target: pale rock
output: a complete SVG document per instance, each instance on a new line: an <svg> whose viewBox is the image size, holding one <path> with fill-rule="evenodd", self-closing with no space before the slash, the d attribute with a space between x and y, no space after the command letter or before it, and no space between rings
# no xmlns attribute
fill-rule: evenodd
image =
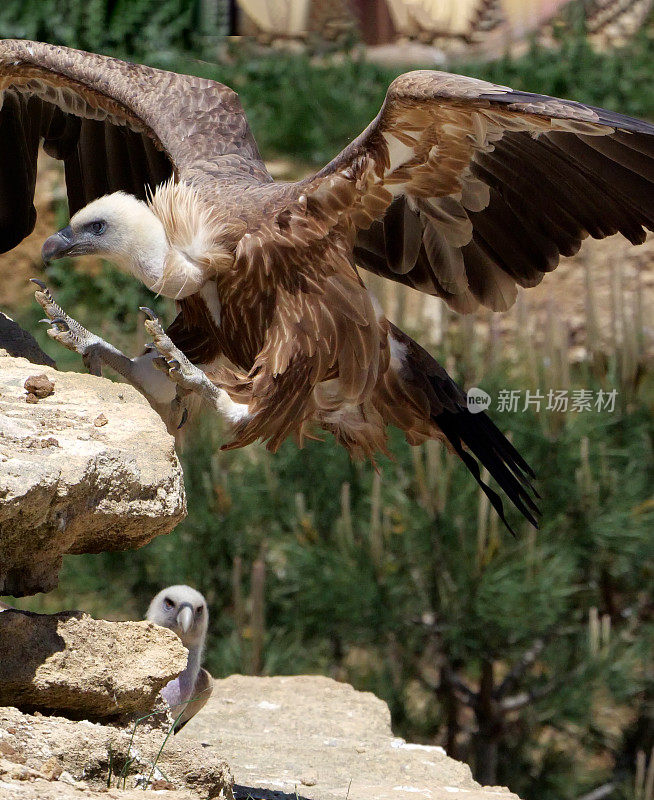
<svg viewBox="0 0 654 800"><path fill-rule="evenodd" d="M233 676L214 682L213 694L201 712L189 722L176 738L218 746L221 753L233 767L235 781L234 792L237 800L268 798L310 800L420 800L451 800L455 796L463 800L519 800L506 789L495 787L483 788L473 780L469 767L448 757L440 747L408 744L392 735L389 709L385 703L370 693L356 691L349 685L320 676L300 676L264 678Z"/></svg>
<svg viewBox="0 0 654 800"><path fill-rule="evenodd" d="M82 612L65 612L49 615L8 609L0 613L0 705L63 713L79 718L123 717L151 712L161 688L178 675L186 666L188 652L174 632L147 622L112 622L93 619Z"/></svg>
<svg viewBox="0 0 654 800"><path fill-rule="evenodd" d="M100 552L140 547L159 535L169 533L186 514L182 471L174 449L174 442L157 413L133 387L86 374L59 372L46 366L36 366L25 359L11 357L0 349L0 594L24 595L52 590L56 585L63 554ZM31 404L26 402L25 381L31 376L45 374L54 384L54 393Z"/></svg>
<svg viewBox="0 0 654 800"><path fill-rule="evenodd" d="M163 717L161 722L151 720L130 726L112 726L86 722L76 722L56 716L32 716L10 707L0 709L0 741L20 754L20 762L0 753L0 800L128 800L233 800L233 779L227 765L213 748L206 748L167 736L169 721ZM151 776L155 786L174 786L174 790L158 791L143 788L143 781ZM120 772L129 759L124 786Z"/></svg>

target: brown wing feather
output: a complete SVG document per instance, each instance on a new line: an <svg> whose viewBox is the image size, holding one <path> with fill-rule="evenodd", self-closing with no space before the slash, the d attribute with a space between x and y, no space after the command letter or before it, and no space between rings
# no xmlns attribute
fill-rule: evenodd
<svg viewBox="0 0 654 800"><path fill-rule="evenodd" d="M224 85L205 79L177 74L54 45L6 39L0 45L0 253L10 249L33 230L35 218L33 199L39 139L49 154L64 161L71 214L96 197L120 188L144 199L147 185L153 187L174 173L181 179L201 184L209 178L214 184L223 180L252 183L270 181L236 93Z"/></svg>
<svg viewBox="0 0 654 800"><path fill-rule="evenodd" d="M223 354L218 329L210 314L205 302L199 294L194 294L178 302L180 313L167 328L166 332L176 346L180 348L193 364L210 364Z"/></svg>
<svg viewBox="0 0 654 800"><path fill-rule="evenodd" d="M482 304L494 310L506 310L516 298L516 285L533 286L558 264L561 255L574 255L587 235L600 238L619 232L635 244L645 239L645 228L654 229L654 125L570 101L515 91L471 78L430 71L418 71L400 76L390 87L379 115L357 139L320 172L298 185L309 213L342 225L346 217L355 227L355 256L362 267L446 300L455 310L467 312Z"/></svg>
<svg viewBox="0 0 654 800"><path fill-rule="evenodd" d="M244 238L238 246L234 273L219 283L222 302L220 335L225 342L224 352L241 372L223 370L216 378L235 401L248 403L251 417L237 426L234 440L228 447L239 447L258 439L264 440L273 452L290 433L301 439L306 435L306 428L319 412L364 403L371 397L383 364L382 335L370 297L353 268L347 242L340 231L316 240L310 248L305 245L292 216L285 219L289 230L268 221L262 224L258 232ZM275 300L266 319L262 321L256 312L256 301L243 305L240 299L249 291L243 284L260 288L263 298L272 292Z"/></svg>

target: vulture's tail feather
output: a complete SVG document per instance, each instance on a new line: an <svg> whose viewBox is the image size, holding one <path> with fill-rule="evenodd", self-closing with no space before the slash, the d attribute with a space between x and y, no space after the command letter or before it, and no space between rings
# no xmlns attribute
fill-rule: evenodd
<svg viewBox="0 0 654 800"><path fill-rule="evenodd" d="M538 527L537 518L541 513L533 498L541 499L531 482L535 477L533 470L512 444L502 433L484 411L473 413L468 408L466 395L445 370L429 353L395 325L390 324L391 336L404 350L402 374L406 381L428 398L431 419L440 429L452 448L456 452L472 475L509 531L515 533L506 518L502 498L482 478L480 466L485 467L515 507L534 527Z"/></svg>
<svg viewBox="0 0 654 800"><path fill-rule="evenodd" d="M485 467L517 509L534 527L538 527L537 517L540 512L531 495L540 498L529 479L535 477L533 471L507 439L484 412L472 414L466 407L454 411L444 410L433 418L489 500L508 530L515 536L515 532L506 519L502 500L498 494L482 480L479 464Z"/></svg>

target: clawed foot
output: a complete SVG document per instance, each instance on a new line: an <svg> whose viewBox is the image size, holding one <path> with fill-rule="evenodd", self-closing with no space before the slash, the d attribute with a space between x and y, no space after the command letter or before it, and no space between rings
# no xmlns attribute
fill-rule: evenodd
<svg viewBox="0 0 654 800"><path fill-rule="evenodd" d="M172 404L174 413L180 420L178 428L183 426L188 416L188 410L186 406L185 399L189 394L196 393L205 398L212 398L219 389L210 381L202 370L190 362L184 353L176 346L165 332L161 324L153 311L146 307L141 307L141 311L146 315L145 327L152 338L153 345L161 356L153 359L153 364L167 375L176 385L176 397Z"/></svg>
<svg viewBox="0 0 654 800"><path fill-rule="evenodd" d="M74 319L68 315L64 311L56 302L44 282L34 278L30 280L40 288L35 293L35 297L48 317L41 321L50 325L47 331L48 336L68 349L81 355L86 366L92 374L101 375L101 363L94 353L94 346L102 342L100 338L86 329Z"/></svg>
<svg viewBox="0 0 654 800"><path fill-rule="evenodd" d="M152 338L154 346L161 356L153 360L155 366L167 374L170 379L176 383L182 394L196 392L204 395L207 390L208 379L204 372L192 363L180 349L176 346L165 332L161 324L153 311L146 307L140 307L146 316L145 327Z"/></svg>
<svg viewBox="0 0 654 800"><path fill-rule="evenodd" d="M188 416L185 397L193 391L205 395L217 390L200 370L192 364L167 336L155 315L148 309L143 309L147 316L146 327L152 338L159 357L152 359L148 356L131 359L105 340L90 332L64 311L41 280L31 279L39 287L34 296L47 315L48 335L68 349L81 355L91 374L101 375L101 364L109 366L141 392L162 417L169 430L182 427ZM175 386L175 395L171 401L170 387L161 387L162 381L156 380L150 369L153 364L164 372Z"/></svg>

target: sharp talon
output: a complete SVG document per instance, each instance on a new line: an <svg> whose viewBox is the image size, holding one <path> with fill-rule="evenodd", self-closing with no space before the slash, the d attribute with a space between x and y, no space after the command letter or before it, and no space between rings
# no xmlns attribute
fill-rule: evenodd
<svg viewBox="0 0 654 800"><path fill-rule="evenodd" d="M152 310L147 307L143 306L144 307L140 307L140 309L147 317L153 321L154 321L158 320L155 314Z"/></svg>
<svg viewBox="0 0 654 800"><path fill-rule="evenodd" d="M49 325L52 321L48 318L44 318L37 321L40 323L45 323Z"/></svg>
<svg viewBox="0 0 654 800"><path fill-rule="evenodd" d="M177 427L178 430L181 429L186 422L188 418L188 409L184 408L180 422L178 426Z"/></svg>
<svg viewBox="0 0 654 800"><path fill-rule="evenodd" d="M39 286L42 290L47 291L47 287L45 283L39 279L35 278L31 278L30 281Z"/></svg>

